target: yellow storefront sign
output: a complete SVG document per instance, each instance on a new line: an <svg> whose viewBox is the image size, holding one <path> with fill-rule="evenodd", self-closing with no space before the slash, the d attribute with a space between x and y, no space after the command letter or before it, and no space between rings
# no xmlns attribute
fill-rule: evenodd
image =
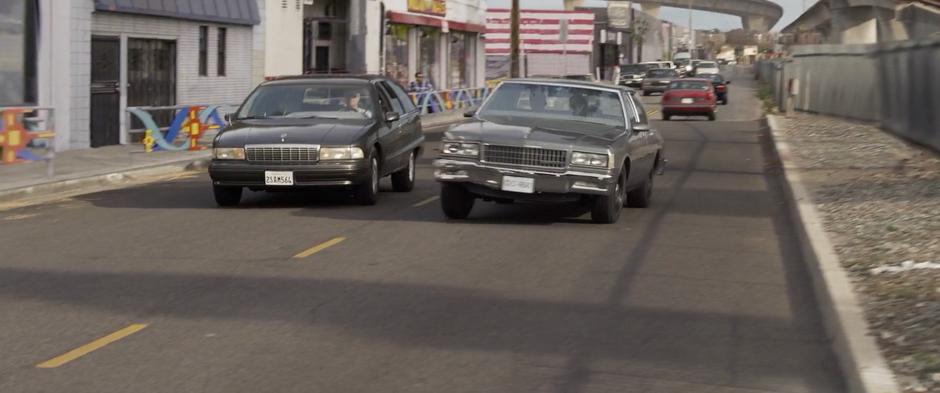
<svg viewBox="0 0 940 393"><path fill-rule="evenodd" d="M446 13L446 0L408 0L408 10L412 12L444 16Z"/></svg>

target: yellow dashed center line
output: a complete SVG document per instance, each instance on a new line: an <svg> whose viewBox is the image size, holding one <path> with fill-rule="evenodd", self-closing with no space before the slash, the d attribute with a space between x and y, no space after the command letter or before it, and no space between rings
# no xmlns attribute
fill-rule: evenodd
<svg viewBox="0 0 940 393"><path fill-rule="evenodd" d="M305 258L317 253L325 249L335 245L342 242L347 239L344 237L335 237L325 242L321 243L306 250L295 255L293 258L298 259Z"/></svg>
<svg viewBox="0 0 940 393"><path fill-rule="evenodd" d="M133 324L108 335L74 349L62 355L38 364L36 367L41 368L56 368L72 361L114 342L124 338L141 330L147 327L147 324Z"/></svg>
<svg viewBox="0 0 940 393"><path fill-rule="evenodd" d="M412 207L420 207L426 205L435 201L439 199L439 196L433 196L412 205Z"/></svg>

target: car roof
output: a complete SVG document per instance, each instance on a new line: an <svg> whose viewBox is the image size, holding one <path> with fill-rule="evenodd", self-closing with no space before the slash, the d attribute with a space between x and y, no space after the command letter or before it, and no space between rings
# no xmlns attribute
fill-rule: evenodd
<svg viewBox="0 0 940 393"><path fill-rule="evenodd" d="M354 84L366 84L375 80L386 80L385 76L370 74L335 74L331 75L296 75L278 76L271 80L262 83L263 85L276 84L289 84L301 82L318 82Z"/></svg>
<svg viewBox="0 0 940 393"><path fill-rule="evenodd" d="M698 78L683 78L676 81L687 81L698 82L709 83L709 85L712 81L710 79Z"/></svg>
<svg viewBox="0 0 940 393"><path fill-rule="evenodd" d="M616 86L597 82L571 79L551 78L515 78L504 80L503 83L516 82L536 83L553 84L557 85L559 84L584 87L611 89L616 88Z"/></svg>

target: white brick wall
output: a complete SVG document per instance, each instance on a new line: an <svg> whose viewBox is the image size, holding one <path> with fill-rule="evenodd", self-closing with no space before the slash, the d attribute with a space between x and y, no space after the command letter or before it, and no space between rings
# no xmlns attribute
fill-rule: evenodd
<svg viewBox="0 0 940 393"><path fill-rule="evenodd" d="M72 8L71 23L71 46L70 50L71 60L71 97L69 143L69 148L89 148L90 140L89 128L90 124L90 61L91 27L92 13L94 6L93 0L71 1Z"/></svg>
<svg viewBox="0 0 940 393"><path fill-rule="evenodd" d="M95 13L92 22L92 32L97 35L115 35L125 34L131 38L151 38L175 40L177 49L176 92L176 103L181 105L190 104L239 103L253 88L252 75L253 35L251 26L230 25L180 20L175 19L111 13ZM199 26L209 26L208 45L208 76L198 76L198 50ZM217 50L218 26L227 28L226 69L225 76L217 76Z"/></svg>

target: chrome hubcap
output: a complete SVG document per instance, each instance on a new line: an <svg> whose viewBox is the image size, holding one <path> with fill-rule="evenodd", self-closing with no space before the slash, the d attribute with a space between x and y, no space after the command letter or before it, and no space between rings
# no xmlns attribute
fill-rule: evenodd
<svg viewBox="0 0 940 393"><path fill-rule="evenodd" d="M409 181L413 181L415 177L415 158L414 153L411 153L409 160Z"/></svg>
<svg viewBox="0 0 940 393"><path fill-rule="evenodd" d="M372 191L375 193L379 192L378 191L378 182L379 184L377 165L377 161L373 159L372 164Z"/></svg>

